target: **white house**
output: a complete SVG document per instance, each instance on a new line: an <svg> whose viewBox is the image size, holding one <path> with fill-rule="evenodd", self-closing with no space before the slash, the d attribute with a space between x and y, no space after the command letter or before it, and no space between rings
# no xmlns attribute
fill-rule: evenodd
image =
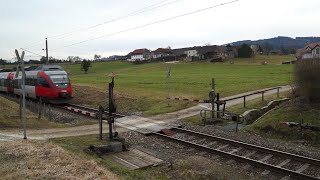
<svg viewBox="0 0 320 180"><path fill-rule="evenodd" d="M186 51L187 57L198 57L199 55L197 50L194 49Z"/></svg>
<svg viewBox="0 0 320 180"><path fill-rule="evenodd" d="M141 61L146 60L150 58L150 54L151 54L150 50L146 49L138 49L134 50L134 51L130 53L131 59L127 60L130 61Z"/></svg>
<svg viewBox="0 0 320 180"><path fill-rule="evenodd" d="M302 49L299 49L297 52L297 58L300 59L307 59L316 58L320 58L320 42L318 43L313 43L309 44Z"/></svg>
<svg viewBox="0 0 320 180"><path fill-rule="evenodd" d="M320 45L319 44L314 48L312 50L312 57L316 58L320 58Z"/></svg>

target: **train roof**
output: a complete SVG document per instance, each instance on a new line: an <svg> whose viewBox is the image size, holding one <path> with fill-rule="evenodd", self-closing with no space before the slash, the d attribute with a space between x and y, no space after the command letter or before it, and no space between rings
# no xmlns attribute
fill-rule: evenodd
<svg viewBox="0 0 320 180"><path fill-rule="evenodd" d="M61 66L57 65L45 65L41 66L25 66L25 71L40 71L38 70L47 71L64 71L64 70ZM17 67L13 67L12 69L0 69L0 73L5 72L15 72Z"/></svg>
<svg viewBox="0 0 320 180"><path fill-rule="evenodd" d="M50 71L64 71L64 70L61 66L57 65L44 65L39 67L35 70Z"/></svg>
<svg viewBox="0 0 320 180"><path fill-rule="evenodd" d="M13 70L9 69L0 69L0 72L11 72Z"/></svg>

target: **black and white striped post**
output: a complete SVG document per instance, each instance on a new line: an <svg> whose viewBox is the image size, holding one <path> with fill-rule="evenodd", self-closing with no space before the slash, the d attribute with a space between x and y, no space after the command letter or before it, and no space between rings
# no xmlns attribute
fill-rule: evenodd
<svg viewBox="0 0 320 180"><path fill-rule="evenodd" d="M21 72L21 79L22 99L22 112L20 109L21 113L21 122L23 123L24 139L27 139L26 132L26 118L25 105L26 107L25 100L25 80L26 76L24 66L24 60L23 62L25 52L23 51L20 57L19 53L17 49L15 49L15 53L18 61L17 69L16 71L15 78L18 78L20 70ZM21 98L21 93L20 96ZM21 104L20 106L21 109ZM19 102L21 103L21 101Z"/></svg>

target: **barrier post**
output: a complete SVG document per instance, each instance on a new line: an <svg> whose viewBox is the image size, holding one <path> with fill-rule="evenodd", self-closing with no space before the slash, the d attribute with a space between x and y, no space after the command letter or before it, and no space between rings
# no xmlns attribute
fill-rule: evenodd
<svg viewBox="0 0 320 180"><path fill-rule="evenodd" d="M212 109L211 118L213 119L215 117L214 114L214 109L215 111L214 104L214 99L211 103ZM212 91L215 92L215 80L216 79L212 78Z"/></svg>
<svg viewBox="0 0 320 180"><path fill-rule="evenodd" d="M217 93L217 98L216 96L217 100L217 118L220 118L220 111L219 113L220 109L220 102L219 93Z"/></svg>
<svg viewBox="0 0 320 180"><path fill-rule="evenodd" d="M102 126L102 121L103 111L104 111L102 106L99 106L99 113L98 111L99 115L99 138L101 141L103 137L102 136L102 129L103 131Z"/></svg>

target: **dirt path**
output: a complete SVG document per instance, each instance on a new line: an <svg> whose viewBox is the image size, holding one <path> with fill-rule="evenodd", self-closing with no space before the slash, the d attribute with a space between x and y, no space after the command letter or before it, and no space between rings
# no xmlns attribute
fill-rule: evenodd
<svg viewBox="0 0 320 180"><path fill-rule="evenodd" d="M28 139L46 140L46 139L63 137L74 136L86 135L93 134L98 134L98 130L99 128L97 123L93 125L88 125L66 128L60 128L40 130L28 130L27 133ZM148 118L155 121L159 121L159 120L167 122L171 122L199 114L199 111L206 108L211 108L211 104L207 103L201 103L196 106L186 109L175 112L168 113L154 116ZM12 141L17 139L21 139L23 138L21 130L0 130L0 141ZM227 107L243 103L243 98L229 101L226 105ZM247 101L259 98L261 98L261 94L255 94L257 95L248 96L246 99ZM291 86L282 86L279 92L283 92L291 90ZM257 91L253 91L249 92L227 97L221 99L227 99L235 97L254 92ZM265 93L265 96L276 94L278 90L273 90ZM107 133L108 131L108 124L104 122L104 132ZM122 132L127 131L127 129L117 127L117 132Z"/></svg>

